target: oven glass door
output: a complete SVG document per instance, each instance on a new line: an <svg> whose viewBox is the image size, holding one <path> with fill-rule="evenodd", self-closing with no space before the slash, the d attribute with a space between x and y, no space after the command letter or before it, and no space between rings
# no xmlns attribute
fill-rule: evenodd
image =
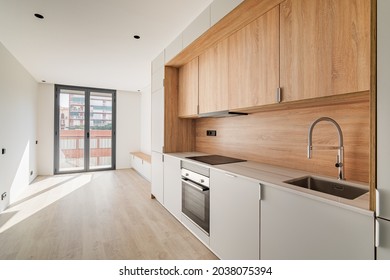
<svg viewBox="0 0 390 280"><path fill-rule="evenodd" d="M196 224L204 231L209 235L209 221L210 217L209 206L209 188L200 185L186 179L182 179L182 213L184 214Z"/></svg>

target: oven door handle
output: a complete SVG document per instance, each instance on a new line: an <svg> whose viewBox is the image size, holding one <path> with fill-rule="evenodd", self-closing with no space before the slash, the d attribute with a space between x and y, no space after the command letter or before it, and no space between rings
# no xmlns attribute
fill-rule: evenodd
<svg viewBox="0 0 390 280"><path fill-rule="evenodd" d="M183 183L184 183L193 188L201 192L204 192L209 190L209 188L207 187L202 186L191 182L190 180L186 179L181 179Z"/></svg>

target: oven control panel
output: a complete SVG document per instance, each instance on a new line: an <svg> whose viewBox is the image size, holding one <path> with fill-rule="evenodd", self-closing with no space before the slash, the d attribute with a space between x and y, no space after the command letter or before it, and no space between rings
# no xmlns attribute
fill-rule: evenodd
<svg viewBox="0 0 390 280"><path fill-rule="evenodd" d="M209 177L203 175L192 171L184 168L182 168L181 171L182 178L184 178L192 181L204 186L209 187L210 183L209 182Z"/></svg>

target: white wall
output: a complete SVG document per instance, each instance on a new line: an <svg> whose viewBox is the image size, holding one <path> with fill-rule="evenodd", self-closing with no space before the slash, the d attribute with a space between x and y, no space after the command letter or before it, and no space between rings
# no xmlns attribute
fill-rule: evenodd
<svg viewBox="0 0 390 280"><path fill-rule="evenodd" d="M124 91L117 91L117 125L116 146L117 151L116 154L116 168L118 169L131 168L130 157L130 152L140 150L140 135L141 131L140 127L141 119L140 121L141 111L141 95L140 93Z"/></svg>
<svg viewBox="0 0 390 280"><path fill-rule="evenodd" d="M4 200L0 201L0 211L4 210L10 202L14 202L19 193L25 189L28 185L37 175L36 150L37 112L37 83L33 78L13 56L8 51L0 42L0 102L1 106L0 113L1 126L0 133L0 149L5 148L6 152L3 156L0 151L0 195L7 191L7 196ZM29 175L32 170L33 175Z"/></svg>
<svg viewBox="0 0 390 280"><path fill-rule="evenodd" d="M141 136L141 140L140 147L141 151L147 154L151 154L151 86L146 87L143 91L142 89L141 98L141 130L140 132Z"/></svg>
<svg viewBox="0 0 390 280"><path fill-rule="evenodd" d="M53 175L54 167L54 84L46 84L40 83L38 87L38 175Z"/></svg>

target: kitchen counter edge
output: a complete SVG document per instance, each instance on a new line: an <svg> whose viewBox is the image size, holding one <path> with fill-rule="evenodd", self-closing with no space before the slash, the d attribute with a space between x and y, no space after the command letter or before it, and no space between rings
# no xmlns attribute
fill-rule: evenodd
<svg viewBox="0 0 390 280"><path fill-rule="evenodd" d="M369 192L353 200L350 200L311 190L284 183L284 181L291 179L309 175L334 180L334 178L311 173L305 171L275 166L267 164L249 161L244 162L216 165L209 165L186 158L186 157L208 155L204 153L194 152L183 152L181 153L166 153L163 155L175 157L181 160L212 169L243 177L260 183L261 184L280 189L281 190L291 192L324 203L330 204L334 206L343 208L369 216L374 216L374 212L369 209ZM364 184L359 182L346 181L355 184L368 189L368 184Z"/></svg>

